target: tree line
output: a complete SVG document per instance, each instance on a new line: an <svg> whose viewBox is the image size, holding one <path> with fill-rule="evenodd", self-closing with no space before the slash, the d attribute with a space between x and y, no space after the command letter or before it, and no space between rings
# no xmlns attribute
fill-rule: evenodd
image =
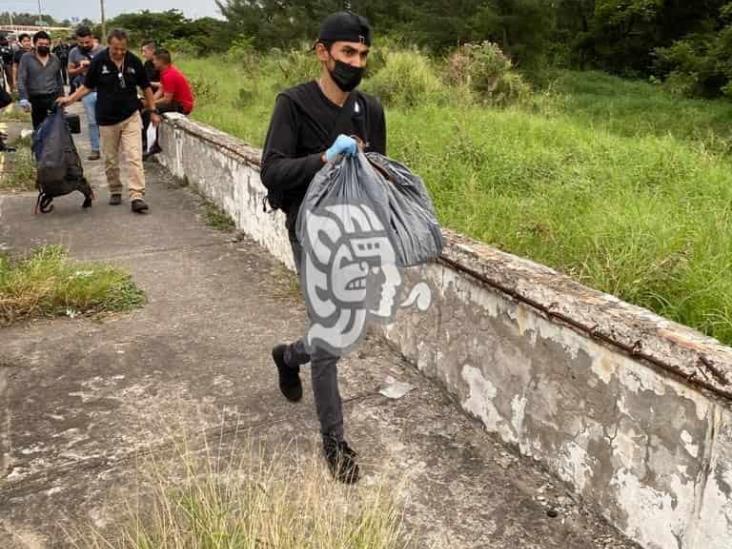
<svg viewBox="0 0 732 549"><path fill-rule="evenodd" d="M443 55L462 44L489 41L498 44L518 68L529 74L551 67L601 70L625 76L661 79L668 82L676 91L688 95L712 97L732 92L732 2L725 0L417 0L402 3L389 0L216 0L224 20L209 18L190 20L177 10L123 14L110 21L109 25L126 27L138 39L153 39L201 55L225 51L236 41L245 41L257 50L298 48L317 34L318 23L324 16L348 5L353 11L368 16L375 28L380 42L417 46L435 55Z"/></svg>

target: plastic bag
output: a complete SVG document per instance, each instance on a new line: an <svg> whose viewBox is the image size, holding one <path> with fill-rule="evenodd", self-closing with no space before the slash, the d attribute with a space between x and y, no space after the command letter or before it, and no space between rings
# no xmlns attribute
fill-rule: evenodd
<svg viewBox="0 0 732 549"><path fill-rule="evenodd" d="M325 166L312 180L298 214L295 229L301 250L294 255L300 257L299 269L301 286L308 310L310 325L304 341L309 352L319 348L334 356L341 356L353 349L363 337L369 322L389 323L394 320L397 309L415 306L422 311L428 309L432 293L425 281L420 281L407 292L406 286L414 282L403 276L401 268L424 263L440 254L443 247L443 240L430 199L421 180L403 166L377 154L360 155Z"/></svg>
<svg viewBox="0 0 732 549"><path fill-rule="evenodd" d="M351 158L347 157L325 167L316 175L310 185L299 211L296 228L299 242L305 242L307 234L307 212L316 213L327 205L339 204L361 206L368 206L379 220L394 247L397 267L407 267L422 264L440 255L444 242L431 200L422 180L404 166L377 153L366 153Z"/></svg>
<svg viewBox="0 0 732 549"><path fill-rule="evenodd" d="M93 197L93 192L83 173L82 164L65 119L63 109L56 109L41 125L34 136L32 149L37 163L37 174L36 181L39 192L36 208L45 214L53 209L51 203L54 197L65 195L77 190L86 196L82 207L87 208L91 206Z"/></svg>

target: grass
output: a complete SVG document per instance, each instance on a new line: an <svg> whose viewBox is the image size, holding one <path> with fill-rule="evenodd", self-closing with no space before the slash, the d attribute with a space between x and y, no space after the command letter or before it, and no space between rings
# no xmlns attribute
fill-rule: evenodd
<svg viewBox="0 0 732 549"><path fill-rule="evenodd" d="M14 152L0 152L0 192L21 192L36 190L36 172L35 163L30 146L30 141L27 139L18 139L11 145L18 149Z"/></svg>
<svg viewBox="0 0 732 549"><path fill-rule="evenodd" d="M204 219L207 225L217 230L224 232L232 232L235 228L235 223L231 217L212 202L204 199L203 206L203 213Z"/></svg>
<svg viewBox="0 0 732 549"><path fill-rule="evenodd" d="M452 99L412 101L415 107L393 105L387 109L389 155L403 162L425 179L443 224L502 249L547 264L590 286L612 294L732 344L732 104L725 102L673 98L651 83L626 81L600 73L559 72L549 86L521 105L499 109L464 102L457 90ZM211 59L182 59L179 65L199 82L217 82L201 96L193 117L261 147L277 90L287 84L268 58L259 69Z"/></svg>
<svg viewBox="0 0 732 549"><path fill-rule="evenodd" d="M394 549L407 547L399 506L385 489L378 486L350 489L333 482L319 460L313 456L299 457L296 463L286 459L293 451L269 456L263 449L241 448L227 452L205 450L203 457L187 449L179 451L172 464L164 464L158 459L150 459L141 467L140 482L141 488L136 496L127 502L126 511L116 516L117 527L105 532L81 527L74 546L98 549L208 548L245 549L273 548L286 549Z"/></svg>
<svg viewBox="0 0 732 549"><path fill-rule="evenodd" d="M141 306L145 300L143 292L135 286L130 275L119 269L104 264L74 262L69 259L66 251L61 246L42 246L24 258L15 261L4 255L0 255L0 325L6 325L22 319L44 316L72 316L111 312L125 311Z"/></svg>

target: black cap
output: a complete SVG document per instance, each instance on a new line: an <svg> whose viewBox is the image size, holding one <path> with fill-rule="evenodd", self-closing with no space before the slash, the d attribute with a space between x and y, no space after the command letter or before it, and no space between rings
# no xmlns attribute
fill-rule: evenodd
<svg viewBox="0 0 732 549"><path fill-rule="evenodd" d="M318 42L334 42L338 41L355 42L359 42L369 46L371 45L371 28L368 20L364 17L348 12L338 12L329 16L321 23Z"/></svg>

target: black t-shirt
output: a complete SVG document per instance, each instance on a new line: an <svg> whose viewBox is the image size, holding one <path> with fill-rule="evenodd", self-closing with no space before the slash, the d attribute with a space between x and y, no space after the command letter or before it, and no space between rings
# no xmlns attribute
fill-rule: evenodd
<svg viewBox="0 0 732 549"><path fill-rule="evenodd" d="M261 178L269 190L276 189L282 201L281 206L289 218L296 215L310 182L323 165L321 157L324 151L331 146L338 134L357 135L366 143L365 150L386 154L386 123L383 109L377 99L361 92L355 92L343 107L336 105L325 96L316 81L312 81L285 91L278 96L265 143L262 160ZM344 108L352 112L342 112Z"/></svg>
<svg viewBox="0 0 732 549"><path fill-rule="evenodd" d="M26 53L27 53L33 50L18 49L20 50L15 51L13 55L13 63L15 64L19 64L22 56Z"/></svg>
<svg viewBox="0 0 732 549"><path fill-rule="evenodd" d="M126 120L139 110L138 87L144 90L151 86L140 59L128 51L120 70L112 60L108 50L104 50L93 58L84 82L85 87L97 90L96 117L98 125L114 125Z"/></svg>
<svg viewBox="0 0 732 549"><path fill-rule="evenodd" d="M155 68L154 64L151 60L147 60L144 64L144 68L149 81L152 82L160 82L160 72Z"/></svg>

